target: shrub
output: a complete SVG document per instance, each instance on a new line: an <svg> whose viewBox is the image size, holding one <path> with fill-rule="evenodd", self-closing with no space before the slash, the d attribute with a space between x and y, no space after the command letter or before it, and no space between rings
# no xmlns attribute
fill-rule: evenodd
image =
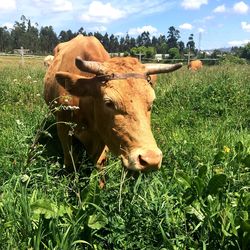
<svg viewBox="0 0 250 250"><path fill-rule="evenodd" d="M232 54L227 54L220 58L220 64L223 65L229 65L234 64L232 65L238 64L243 65L247 64L247 63L246 59L240 58L238 56L230 55Z"/></svg>

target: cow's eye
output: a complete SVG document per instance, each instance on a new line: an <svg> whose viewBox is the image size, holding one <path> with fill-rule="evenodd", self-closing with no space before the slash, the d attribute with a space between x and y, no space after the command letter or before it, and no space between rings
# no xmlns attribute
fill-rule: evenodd
<svg viewBox="0 0 250 250"><path fill-rule="evenodd" d="M107 100L104 100L105 106L111 109L116 109L116 107L113 101L109 99L105 99Z"/></svg>

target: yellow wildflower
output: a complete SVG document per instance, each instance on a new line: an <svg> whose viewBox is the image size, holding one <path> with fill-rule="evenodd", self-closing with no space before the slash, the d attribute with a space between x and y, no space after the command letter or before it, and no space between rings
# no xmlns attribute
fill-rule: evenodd
<svg viewBox="0 0 250 250"><path fill-rule="evenodd" d="M224 146L223 149L224 153L229 153L230 152L230 148L226 146Z"/></svg>

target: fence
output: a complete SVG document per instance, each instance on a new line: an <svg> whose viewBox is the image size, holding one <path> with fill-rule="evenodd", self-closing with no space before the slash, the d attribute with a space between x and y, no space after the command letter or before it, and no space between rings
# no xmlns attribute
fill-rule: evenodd
<svg viewBox="0 0 250 250"><path fill-rule="evenodd" d="M181 59L163 59L159 62L159 61L155 59L151 59L143 58L142 61L144 63L159 63L157 62L162 63L175 63L182 62L184 64L188 64L188 60L187 58ZM205 58L201 59L197 59L202 61L204 65L215 65L219 64L219 59L211 58ZM190 60L194 60L196 59L192 59Z"/></svg>
<svg viewBox="0 0 250 250"><path fill-rule="evenodd" d="M142 58L142 62L145 63L173 63L182 62L183 64L187 64L187 58L181 59L163 59L160 61L159 61L156 59L152 59ZM201 59L198 59L202 61L204 65L216 65L219 63L219 59L209 58L205 58ZM23 56L25 62L25 58L29 58L29 59L33 58L35 59L39 59L43 60L44 58L44 56L38 55L28 54L24 54ZM0 56L7 57L11 57L20 58L21 61L21 56L17 54L12 54L0 53Z"/></svg>

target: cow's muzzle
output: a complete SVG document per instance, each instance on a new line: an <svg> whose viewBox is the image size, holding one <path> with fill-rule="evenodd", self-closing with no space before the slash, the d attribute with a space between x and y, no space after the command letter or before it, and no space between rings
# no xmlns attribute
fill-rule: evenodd
<svg viewBox="0 0 250 250"><path fill-rule="evenodd" d="M131 170L137 171L148 172L146 171L156 170L160 169L162 160L162 154L161 149L157 148L153 150L151 149L139 149L133 150L129 156L128 157L122 156L121 155L122 159L123 165L127 168Z"/></svg>

